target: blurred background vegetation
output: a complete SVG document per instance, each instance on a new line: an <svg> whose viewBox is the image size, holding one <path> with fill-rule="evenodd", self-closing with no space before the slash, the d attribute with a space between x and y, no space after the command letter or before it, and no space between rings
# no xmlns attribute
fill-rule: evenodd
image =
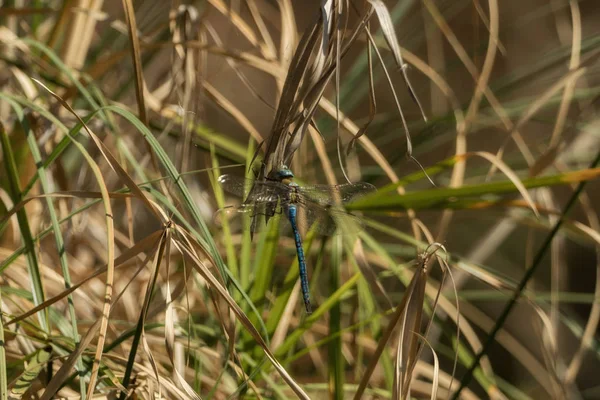
<svg viewBox="0 0 600 400"><path fill-rule="evenodd" d="M600 239L598 164L600 151L599 118L600 3L593 0L200 0L196 1L0 0L0 400L11 398L330 398L599 399ZM366 225L359 234L324 237L303 231L314 313L307 316L300 298L294 241L274 221L252 236L249 219L217 211L242 201L224 194L216 179L224 173L261 179L286 161L302 184L339 184L362 181L376 185L378 192L347 205Z"/></svg>

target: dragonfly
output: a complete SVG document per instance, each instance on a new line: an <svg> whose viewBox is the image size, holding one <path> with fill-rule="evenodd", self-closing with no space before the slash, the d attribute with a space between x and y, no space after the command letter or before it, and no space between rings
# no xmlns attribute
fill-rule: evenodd
<svg viewBox="0 0 600 400"><path fill-rule="evenodd" d="M281 166L274 175L262 182L257 182L230 174L219 176L218 181L224 190L239 197L247 196L243 204L234 210L241 212L250 212L255 217L262 214L267 220L277 213L284 213L291 226L294 238L299 268L302 295L307 315L312 313L306 261L302 245L301 228L313 229L318 233L330 235L343 227L344 231L361 225L358 218L342 209L339 204L348 202L376 190L375 186L365 182L337 185L320 185L300 186L294 182L294 173L286 166ZM252 230L256 230L259 225L253 220Z"/></svg>

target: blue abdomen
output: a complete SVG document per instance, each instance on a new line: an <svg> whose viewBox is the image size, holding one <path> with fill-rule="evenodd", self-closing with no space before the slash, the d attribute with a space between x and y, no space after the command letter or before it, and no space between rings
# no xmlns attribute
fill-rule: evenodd
<svg viewBox="0 0 600 400"><path fill-rule="evenodd" d="M297 224L297 207L292 203L288 208L288 217L293 231L299 267L299 272L301 283L301 288L306 310L308 314L312 313L310 301L310 296L307 272L305 258L302 246L302 242L299 230Z"/></svg>

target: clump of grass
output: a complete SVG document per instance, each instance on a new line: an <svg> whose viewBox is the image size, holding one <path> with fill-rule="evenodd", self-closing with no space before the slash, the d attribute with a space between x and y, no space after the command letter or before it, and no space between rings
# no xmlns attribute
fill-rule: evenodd
<svg viewBox="0 0 600 400"><path fill-rule="evenodd" d="M592 398L599 388L587 384L599 360L595 333L600 319L599 222L595 205L599 156L595 107L598 30L593 21L596 3L572 0L537 7L520 2L384 1L281 2L212 0L194 6L124 0L120 10L41 0L28 7L12 2L2 8L0 94L0 310L0 398L91 398L95 396L159 398L481 398ZM278 215L252 236L252 219L221 211L234 204L217 182L225 171L263 181L284 164L290 166L302 184L368 181L379 190L345 206L364 221L365 231L325 238L310 231L302 237L316 309L309 317L302 308L294 241L279 230Z"/></svg>

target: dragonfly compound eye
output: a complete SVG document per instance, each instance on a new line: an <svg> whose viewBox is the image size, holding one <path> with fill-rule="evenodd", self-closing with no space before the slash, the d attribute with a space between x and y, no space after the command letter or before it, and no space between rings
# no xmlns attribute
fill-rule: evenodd
<svg viewBox="0 0 600 400"><path fill-rule="evenodd" d="M294 175L291 170L289 170L286 166L282 166L281 170L280 168L277 174L280 180L281 179L290 179L294 177Z"/></svg>

